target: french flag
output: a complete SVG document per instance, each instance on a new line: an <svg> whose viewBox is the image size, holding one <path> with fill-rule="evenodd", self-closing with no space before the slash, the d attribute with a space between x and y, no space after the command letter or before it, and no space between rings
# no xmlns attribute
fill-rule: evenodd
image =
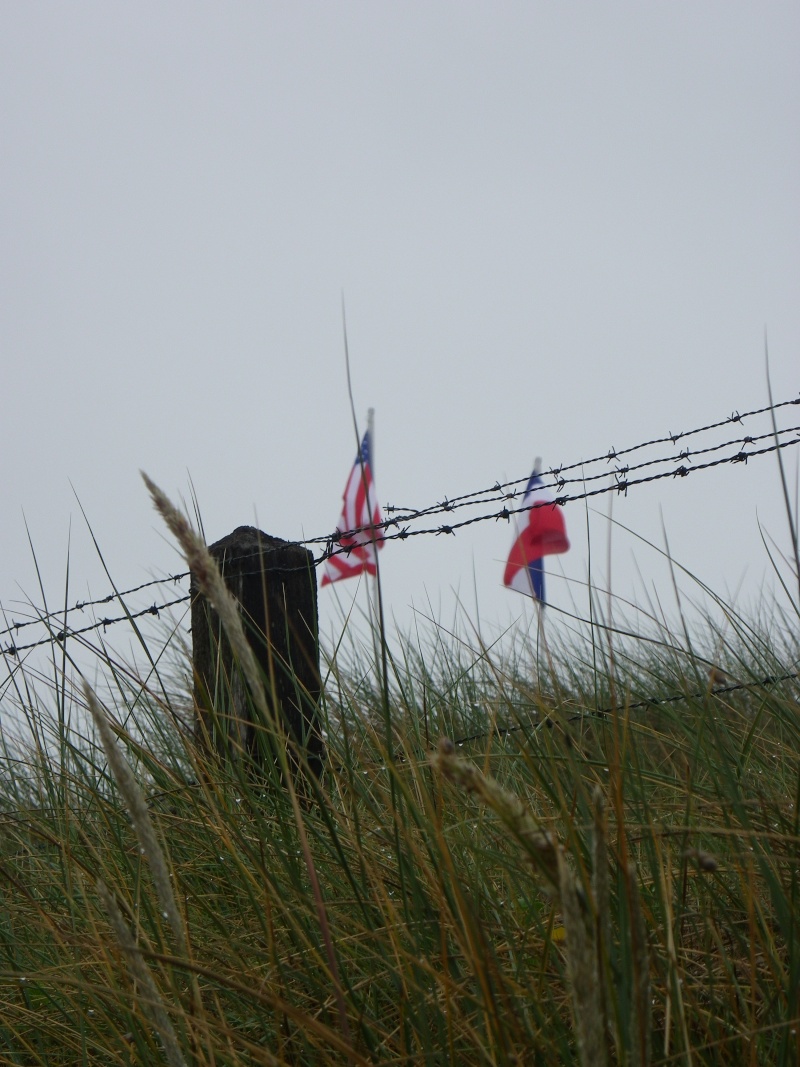
<svg viewBox="0 0 800 1067"><path fill-rule="evenodd" d="M527 520L523 529L519 531L510 551L504 574L504 585L526 595L531 596L545 604L545 594L543 556L567 552L570 547L562 510L549 491L543 484L535 468L527 485L522 507L531 509L522 518Z"/></svg>

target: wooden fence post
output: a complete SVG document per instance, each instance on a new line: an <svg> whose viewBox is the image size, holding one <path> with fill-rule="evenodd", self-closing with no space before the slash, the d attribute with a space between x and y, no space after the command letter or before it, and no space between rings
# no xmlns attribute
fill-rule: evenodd
<svg viewBox="0 0 800 1067"><path fill-rule="evenodd" d="M263 671L268 704L298 748L303 750L313 772L320 777L325 746L320 732L318 704L321 692L319 661L316 575L311 552L301 546L269 535L245 525L208 547L221 569L224 580L238 602L248 640ZM191 622L198 735L209 740L214 751L232 761L245 756L253 770L271 778L275 772L275 735L268 725L255 721L258 714L222 629L219 617L192 582ZM289 745L290 764L297 766L296 754Z"/></svg>

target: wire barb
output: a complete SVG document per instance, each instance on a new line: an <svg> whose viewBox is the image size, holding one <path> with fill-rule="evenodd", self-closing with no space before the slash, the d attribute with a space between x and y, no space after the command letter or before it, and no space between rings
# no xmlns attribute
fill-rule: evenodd
<svg viewBox="0 0 800 1067"><path fill-rule="evenodd" d="M800 403L799 396L742 414L737 410L723 420L680 433L672 433L619 450L612 446L604 456L550 468L549 476L556 494L552 505L560 507L610 492L627 495L631 488L667 478L686 477L699 471L735 463L747 464L750 459L800 444L800 426L778 429L706 446L636 463L617 464L609 485L607 469L595 474L585 472L601 462L613 462L642 449L668 443L674 446L681 438L703 435L720 428ZM497 481L491 487L444 499L433 506L416 509L387 505L385 511L394 516L377 525L328 534L295 542L305 546L321 545L320 553L312 562L317 567L335 554L351 554L353 543L342 544L360 533L379 533L383 540L405 540L412 536L455 535L458 529L489 520L510 522L512 516L530 511L527 506L509 507L507 503L522 498L530 478L526 477L505 483ZM159 617L162 610L188 602L190 595L161 604L154 602L145 608L116 617L107 617L76 630L66 626L66 619L71 613L117 601L125 608L127 598L144 589L181 581L190 576L188 571L148 581L122 591L113 591L100 598L76 602L74 606L51 612L33 610L36 616L24 621L13 620L0 632L0 636L12 635L16 638L23 628L59 621L58 629L40 640L21 645L14 640L0 650L3 656L18 658L20 653L54 641L64 644L65 639L146 615ZM444 525L413 529L409 525L429 516L499 502L503 504L501 508ZM732 454L696 463L698 457L726 450L732 446L738 449ZM571 493L562 492L569 485L581 486L582 491ZM565 477L565 472L581 469L576 477ZM653 473L630 477L650 468L656 468ZM595 488L585 488L598 480L601 484ZM688 466L691 456L696 461Z"/></svg>

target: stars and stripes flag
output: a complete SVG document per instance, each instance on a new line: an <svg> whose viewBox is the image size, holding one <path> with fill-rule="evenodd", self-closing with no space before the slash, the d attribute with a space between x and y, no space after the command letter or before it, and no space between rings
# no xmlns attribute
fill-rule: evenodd
<svg viewBox="0 0 800 1067"><path fill-rule="evenodd" d="M520 521L525 523L523 528L519 529L509 555L504 574L504 585L545 603L545 589L543 559L545 555L565 552L570 548L562 508L554 502L554 498L541 481L538 473L535 469L528 482L522 506L531 510L520 515Z"/></svg>
<svg viewBox="0 0 800 1067"><path fill-rule="evenodd" d="M377 550L383 547L384 541L382 530L373 528L383 522L381 510L376 498L371 469L371 444L369 430L364 437L344 491L342 512L337 525L334 549L350 549L344 552L338 551L326 561L321 586L364 573L375 575ZM338 536L354 530L359 531L346 536Z"/></svg>

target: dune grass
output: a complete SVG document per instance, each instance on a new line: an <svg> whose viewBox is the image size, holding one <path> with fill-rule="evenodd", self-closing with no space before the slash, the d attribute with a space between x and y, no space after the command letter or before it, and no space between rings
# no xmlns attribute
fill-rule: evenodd
<svg viewBox="0 0 800 1067"><path fill-rule="evenodd" d="M109 657L98 665L96 690L65 683L65 661L54 661L49 682L19 665L5 686L3 747L0 772L0 1062L18 1065L135 1064L599 1064L796 1064L800 1059L800 930L798 924L800 717L795 619L770 612L769 628L747 622L722 604L700 640L687 628L652 624L640 639L613 631L597 604L592 627L557 649L526 634L489 649L474 636L435 627L394 644L385 688L373 644L343 644L327 659L321 713L328 747L326 773L309 797L287 788L288 764L268 780L251 775L246 759L222 766L186 728L191 717L188 663L177 637L166 654L152 657L146 684ZM252 664L242 664L251 685L255 717L275 732Z"/></svg>

